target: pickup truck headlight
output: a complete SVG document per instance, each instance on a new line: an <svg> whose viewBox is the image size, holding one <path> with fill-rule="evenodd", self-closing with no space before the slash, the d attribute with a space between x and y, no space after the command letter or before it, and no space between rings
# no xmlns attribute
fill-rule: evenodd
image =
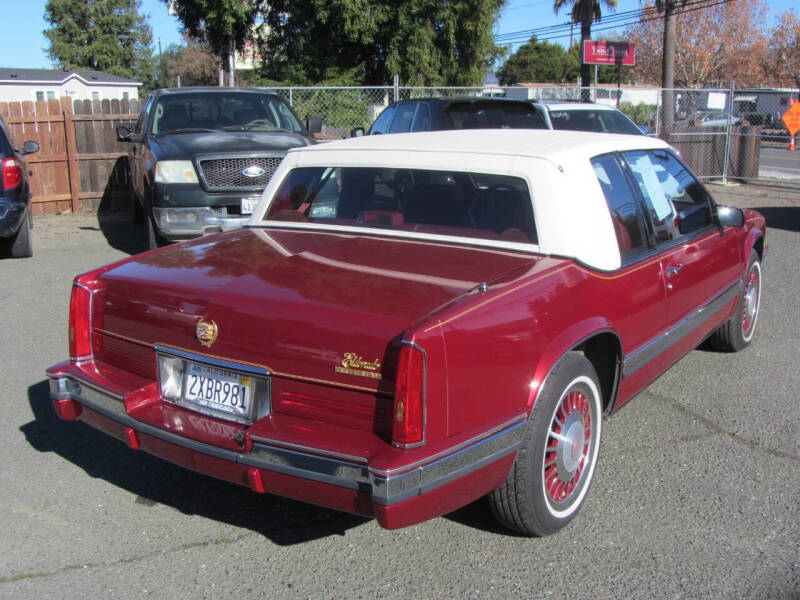
<svg viewBox="0 0 800 600"><path fill-rule="evenodd" d="M155 174L155 181L158 183L198 183L197 175L194 166L191 161L161 161L156 163Z"/></svg>

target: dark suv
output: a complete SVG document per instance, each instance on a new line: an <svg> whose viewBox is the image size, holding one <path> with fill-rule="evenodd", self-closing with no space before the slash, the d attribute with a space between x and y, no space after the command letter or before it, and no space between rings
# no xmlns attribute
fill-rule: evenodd
<svg viewBox="0 0 800 600"><path fill-rule="evenodd" d="M515 128L544 129L549 128L543 116L530 102L496 98L470 97L455 97L451 98L423 98L398 102L390 105L382 111L368 131L368 135L441 130L482 128ZM363 128L357 128L352 131L354 136L365 134Z"/></svg>
<svg viewBox="0 0 800 600"><path fill-rule="evenodd" d="M559 129L640 135L646 133L634 124L624 113L610 106L595 103L526 101L498 98L466 97L462 98L423 98L398 102L390 105L380 113L367 132L371 135L377 134L415 132L455 129L487 129L506 128ZM358 127L351 132L353 136L364 135L364 129Z"/></svg>
<svg viewBox="0 0 800 600"><path fill-rule="evenodd" d="M245 223L274 172L289 149L314 143L311 134L321 131L320 120L308 116L306 126L280 97L262 89L214 88L182 88L157 90L147 98L135 127L119 126L117 130L118 140L132 143L129 159L136 221L144 220L149 248L154 248L166 242L190 238Z"/></svg>
<svg viewBox="0 0 800 600"><path fill-rule="evenodd" d="M31 230L33 226L32 213L30 206L30 192L28 182L28 169L22 156L38 151L38 143L31 141L25 142L22 149L16 146L4 121L0 117L0 156L2 175L2 181L0 185L0 255L19 258L32 256L33 251L32 247Z"/></svg>

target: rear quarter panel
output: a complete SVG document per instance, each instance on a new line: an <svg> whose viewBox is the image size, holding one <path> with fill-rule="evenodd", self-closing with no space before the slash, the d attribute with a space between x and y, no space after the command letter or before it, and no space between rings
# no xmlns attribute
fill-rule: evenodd
<svg viewBox="0 0 800 600"><path fill-rule="evenodd" d="M529 412L542 384L550 370L563 355L588 337L608 330L622 339L623 349L638 347L664 327L664 290L658 260L652 261L612 274L591 271L572 260L548 258L539 262L523 277L503 286L491 286L488 293L471 297L469 302L455 306L423 331L430 333L440 329L447 363L447 435L454 435L472 428L499 424Z"/></svg>

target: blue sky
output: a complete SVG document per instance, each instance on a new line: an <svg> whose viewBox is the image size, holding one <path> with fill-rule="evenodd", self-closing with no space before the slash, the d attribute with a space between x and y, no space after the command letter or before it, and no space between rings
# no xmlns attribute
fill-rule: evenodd
<svg viewBox="0 0 800 600"><path fill-rule="evenodd" d="M5 11L3 32L0 36L0 66L24 68L52 68L46 53L47 41L41 32L48 27L43 18L46 0L23 0L16 2L13 11ZM505 34L518 31L560 24L569 20L568 11L555 15L552 8L553 0L508 0L494 34ZM142 12L148 14L155 42L160 37L163 46L181 41L179 20L168 14L165 4L160 0L142 0ZM796 0L770 0L768 24L772 24L774 16L795 5ZM618 0L618 12L640 9L640 0ZM521 44L517 43L511 46L512 51ZM568 43L568 39L554 40ZM3 0L4 4L13 0Z"/></svg>

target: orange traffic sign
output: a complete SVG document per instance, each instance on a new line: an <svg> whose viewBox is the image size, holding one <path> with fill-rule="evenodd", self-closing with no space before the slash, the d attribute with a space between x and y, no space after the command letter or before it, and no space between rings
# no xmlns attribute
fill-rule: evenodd
<svg viewBox="0 0 800 600"><path fill-rule="evenodd" d="M794 137L800 128L800 101L792 101L790 108L783 114L782 119L792 137Z"/></svg>

